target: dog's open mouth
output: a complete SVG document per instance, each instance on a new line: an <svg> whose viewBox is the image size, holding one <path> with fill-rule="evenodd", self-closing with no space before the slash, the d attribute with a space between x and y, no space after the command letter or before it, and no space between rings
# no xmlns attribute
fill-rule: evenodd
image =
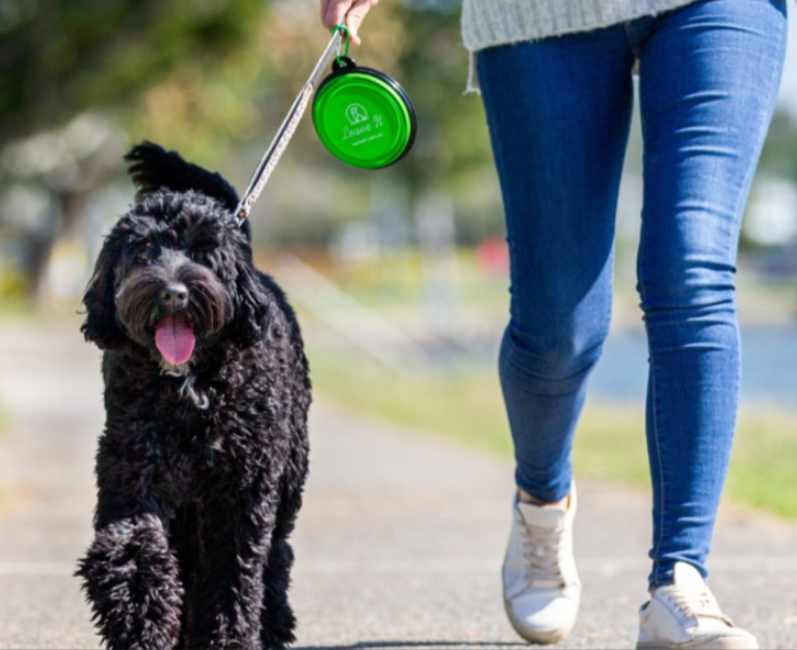
<svg viewBox="0 0 797 650"><path fill-rule="evenodd" d="M179 366L187 362L191 357L196 341L192 325L187 317L179 314L169 314L164 317L156 327L155 336L155 344L166 362L173 366Z"/></svg>

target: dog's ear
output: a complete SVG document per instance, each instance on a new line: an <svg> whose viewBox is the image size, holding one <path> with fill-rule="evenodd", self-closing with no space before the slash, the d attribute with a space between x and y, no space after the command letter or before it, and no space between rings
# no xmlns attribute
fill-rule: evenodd
<svg viewBox="0 0 797 650"><path fill-rule="evenodd" d="M231 326L231 336L236 345L241 348L247 348L262 340L264 326L268 308L268 297L258 273L252 262L251 251L247 245L242 246L235 263L236 271L235 287L234 314Z"/></svg>
<svg viewBox="0 0 797 650"><path fill-rule="evenodd" d="M145 196L163 188L179 192L194 190L221 201L226 208L233 210L237 206L238 198L236 191L221 175L206 170L185 160L175 151L167 151L158 145L146 141L131 149L124 158L129 164L129 173L137 189L136 199L140 203Z"/></svg>
<svg viewBox="0 0 797 650"><path fill-rule="evenodd" d="M83 333L86 340L94 343L100 348L105 350L117 347L125 341L125 336L116 319L114 280L114 267L118 253L118 246L109 236L106 240L96 263L93 275L87 287L83 297L83 303L86 309L86 318L81 327Z"/></svg>

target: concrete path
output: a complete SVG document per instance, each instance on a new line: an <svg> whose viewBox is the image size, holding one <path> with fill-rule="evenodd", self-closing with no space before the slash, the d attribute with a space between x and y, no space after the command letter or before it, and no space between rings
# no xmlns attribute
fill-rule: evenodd
<svg viewBox="0 0 797 650"><path fill-rule="evenodd" d="M300 622L298 648L305 650L337 649L454 650L508 649L522 646L505 621L500 598L499 568L508 526L512 468L506 463L411 433L394 430L318 404L313 409L311 478L295 539L297 562L292 597ZM93 489L92 465L95 443L102 424L99 354L80 340L76 323L66 328L5 324L0 327L0 398L13 416L13 427L0 442L0 648L93 648L99 645L73 571L75 560L89 544ZM566 646L576 648L633 647L636 631L636 609L644 598L649 505L646 495L615 487L581 481L576 553L584 584L582 617ZM759 635L763 648L797 646L797 529L765 518L725 510L717 532L711 584L728 614Z"/></svg>

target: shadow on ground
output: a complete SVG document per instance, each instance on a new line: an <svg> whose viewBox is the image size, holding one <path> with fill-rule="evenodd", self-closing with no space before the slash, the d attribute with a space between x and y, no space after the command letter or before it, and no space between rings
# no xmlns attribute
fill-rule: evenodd
<svg viewBox="0 0 797 650"><path fill-rule="evenodd" d="M382 649L411 650L442 650L468 648L491 650L504 650L522 647L528 647L528 644L521 642L508 642L468 641L364 641L356 643L345 645L304 646L291 649L295 650L378 650Z"/></svg>

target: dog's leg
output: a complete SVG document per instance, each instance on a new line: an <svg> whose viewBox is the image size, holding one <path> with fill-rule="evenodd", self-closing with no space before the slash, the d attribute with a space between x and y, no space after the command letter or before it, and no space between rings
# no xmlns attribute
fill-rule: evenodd
<svg viewBox="0 0 797 650"><path fill-rule="evenodd" d="M187 633L187 648L232 648L244 650L261 650L261 625L260 616L263 588L263 569L269 550L276 517L274 505L267 496L252 504L251 499L235 498L237 490L214 490L216 498L202 508L200 515L202 544L202 555L193 586L186 603L189 626Z"/></svg>
<svg viewBox="0 0 797 650"><path fill-rule="evenodd" d="M264 597L261 618L262 625L261 634L262 648L269 650L281 650L295 640L294 632L296 624L296 620L288 600L288 591L290 580L290 570L293 563L293 552L286 539L274 536L264 576Z"/></svg>
<svg viewBox="0 0 797 650"><path fill-rule="evenodd" d="M141 514L133 517L119 519L97 528L95 538L86 555L80 562L78 573L83 579L83 586L91 603L100 633L109 649L164 650L173 648L179 637L182 590L179 579L177 561L171 550L160 518L153 514Z"/></svg>
<svg viewBox="0 0 797 650"><path fill-rule="evenodd" d="M292 449L281 479L281 497L272 544L264 574L263 608L261 614L262 627L261 636L263 648L270 650L280 650L295 640L296 620L288 599L288 591L290 584L290 572L294 557L288 539L293 530L296 517L302 505L302 493L308 470L308 450L306 419L306 405L309 401L309 395L307 401L297 414L294 422L299 424L291 435Z"/></svg>
<svg viewBox="0 0 797 650"><path fill-rule="evenodd" d="M282 479L282 496L272 543L264 573L264 589L263 608L261 614L262 627L261 636L263 648L270 650L280 650L295 640L294 632L296 625L296 620L288 600L288 591L290 584L290 572L294 558L292 549L287 540L293 530L295 519L302 502L302 491L307 470L307 448L303 444L296 452Z"/></svg>
<svg viewBox="0 0 797 650"><path fill-rule="evenodd" d="M169 528L170 546L173 548L179 564L179 573L184 591L184 601L188 602L192 593L195 576L199 566L200 551L197 530L198 525L197 508L196 504L185 504L178 508L174 518L170 523ZM183 608L180 638L177 643L176 649L188 649L186 633L190 626L187 619L187 608Z"/></svg>

